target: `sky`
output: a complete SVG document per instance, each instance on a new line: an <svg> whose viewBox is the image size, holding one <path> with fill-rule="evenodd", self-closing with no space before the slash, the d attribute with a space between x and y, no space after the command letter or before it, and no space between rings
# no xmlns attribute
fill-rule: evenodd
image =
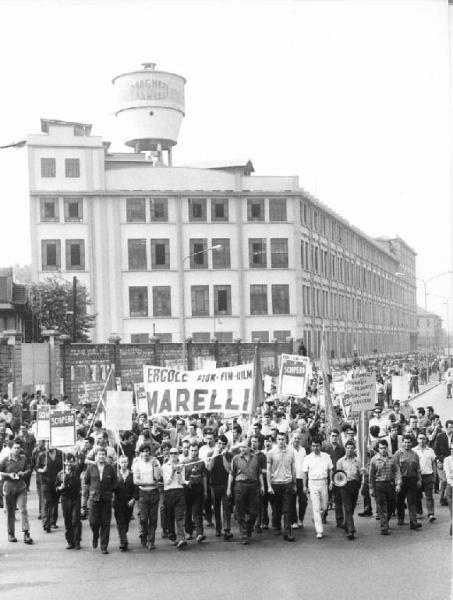
<svg viewBox="0 0 453 600"><path fill-rule="evenodd" d="M2 90L0 118L0 145L24 138L27 134L40 132L40 117L93 123L93 134L112 142L112 150L123 150L113 115L113 76L138 68L142 62L157 62L157 69L178 73L186 78L186 114L174 154L174 164L221 159L251 158L257 175L297 175L301 186L370 236L401 236L417 253L417 277L425 280L452 269L451 194L451 143L452 139L448 21L448 0L399 0L199 1L92 0L88 2L0 0L0 43ZM0 267L31 262L27 183L26 148L0 150L1 199L0 204ZM445 301L450 297L449 316L453 329L452 278L446 274L427 283L428 308L447 318ZM419 281L418 302L424 307L424 285Z"/></svg>

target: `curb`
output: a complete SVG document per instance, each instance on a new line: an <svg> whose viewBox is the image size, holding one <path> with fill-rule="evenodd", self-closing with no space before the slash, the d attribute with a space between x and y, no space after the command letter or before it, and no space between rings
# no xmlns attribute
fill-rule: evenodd
<svg viewBox="0 0 453 600"><path fill-rule="evenodd" d="M407 403L409 403L428 392L440 385L441 385L441 382L437 382L415 395L409 399L408 398Z"/></svg>

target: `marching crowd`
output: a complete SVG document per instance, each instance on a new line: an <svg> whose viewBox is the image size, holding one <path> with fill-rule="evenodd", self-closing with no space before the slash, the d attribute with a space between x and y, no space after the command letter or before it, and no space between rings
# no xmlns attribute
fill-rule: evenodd
<svg viewBox="0 0 453 600"><path fill-rule="evenodd" d="M136 415L131 430L121 432L121 439L113 439L93 413L83 406L77 412L77 445L64 454L44 441L35 439L31 427L36 417L36 407L49 399L24 396L11 402L4 396L0 410L0 504L6 515L8 540L16 543L16 511L20 511L24 543L32 544L27 506L27 498L34 473L39 503L38 517L45 532L50 533L58 528L59 509L63 516L67 549L81 549L82 521L89 521L92 548L108 554L112 514L116 522L120 551L127 551L129 546L128 530L131 519L138 519L139 543L150 551L156 549L156 533L160 527L160 539L167 539L178 549L185 548L191 539L203 544L208 529L227 542L236 537L245 545L268 529L287 542L295 542L294 531L307 525L306 513L309 497L316 538L322 540L329 511L333 511L336 526L352 541L356 535L354 515L360 493L363 497L362 517L374 515L379 521L381 535L389 535L389 519L396 517L398 526L404 526L406 510L410 529L419 531L425 502L428 523L435 522L435 494L439 495L438 504L452 507L453 465L453 420L447 420L444 427L431 407L419 407L415 414L404 414L399 403L386 396L387 413L379 401L370 417L367 456L361 458L355 423L347 420L338 408L337 428L330 428L325 413L316 402L317 382L315 378L305 399L291 402L272 393L250 421L224 418L217 414L193 415L189 418L149 418L146 414Z"/></svg>

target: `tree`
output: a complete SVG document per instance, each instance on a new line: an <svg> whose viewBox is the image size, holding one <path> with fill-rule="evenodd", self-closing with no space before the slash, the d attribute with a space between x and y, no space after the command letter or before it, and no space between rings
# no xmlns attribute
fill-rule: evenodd
<svg viewBox="0 0 453 600"><path fill-rule="evenodd" d="M90 342L89 333L90 329L94 327L96 315L88 314L87 309L92 303L85 286L78 282L76 288L76 302L75 331L73 331L73 283L62 279L56 276L51 276L40 282L32 284L30 291L30 299L34 322L33 335L35 339L41 338L42 331L49 329L55 329L61 334L69 335L74 342Z"/></svg>

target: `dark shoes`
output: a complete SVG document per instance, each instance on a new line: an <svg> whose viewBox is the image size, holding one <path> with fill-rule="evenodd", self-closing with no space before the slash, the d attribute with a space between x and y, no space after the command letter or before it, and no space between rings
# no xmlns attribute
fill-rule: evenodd
<svg viewBox="0 0 453 600"><path fill-rule="evenodd" d="M354 538L354 533L352 532L348 534L347 537L349 540L353 540Z"/></svg>
<svg viewBox="0 0 453 600"><path fill-rule="evenodd" d="M101 548L101 553L104 554L109 554L109 550L108 552L107 548Z"/></svg>
<svg viewBox="0 0 453 600"><path fill-rule="evenodd" d="M177 542L176 546L178 550L180 550L184 549L187 545L187 541L185 540L181 540Z"/></svg>
<svg viewBox="0 0 453 600"><path fill-rule="evenodd" d="M410 524L410 529L413 530L417 530L422 527L422 524L417 522L415 522Z"/></svg>
<svg viewBox="0 0 453 600"><path fill-rule="evenodd" d="M389 535L390 533L388 529L381 529L381 535Z"/></svg>
<svg viewBox="0 0 453 600"><path fill-rule="evenodd" d="M285 541L289 542L293 542L295 541L295 537L289 534L285 534L283 538Z"/></svg>
<svg viewBox="0 0 453 600"><path fill-rule="evenodd" d="M229 530L224 532L224 541L228 541L232 539L233 539L233 532L232 534Z"/></svg>
<svg viewBox="0 0 453 600"><path fill-rule="evenodd" d="M373 515L372 511L367 510L363 510L365 511L358 513L358 516L362 517L371 516Z"/></svg>
<svg viewBox="0 0 453 600"><path fill-rule="evenodd" d="M80 543L76 543L74 547L76 550L81 550L81 546Z"/></svg>
<svg viewBox="0 0 453 600"><path fill-rule="evenodd" d="M98 539L97 537L93 537L92 544L93 549L96 549L98 546Z"/></svg>
<svg viewBox="0 0 453 600"><path fill-rule="evenodd" d="M31 537L29 532L27 531L25 531L24 534L24 543L30 545L34 544L33 543L33 539Z"/></svg>
<svg viewBox="0 0 453 600"><path fill-rule="evenodd" d="M8 537L8 541L11 542L17 542L17 538L13 534L9 534Z"/></svg>

